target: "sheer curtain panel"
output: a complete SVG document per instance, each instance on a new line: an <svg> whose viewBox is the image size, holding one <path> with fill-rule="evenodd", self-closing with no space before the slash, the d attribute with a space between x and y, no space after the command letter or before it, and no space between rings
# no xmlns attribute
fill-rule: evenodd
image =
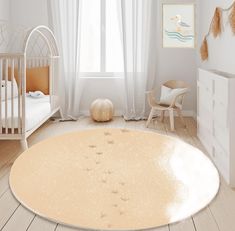
<svg viewBox="0 0 235 231"><path fill-rule="evenodd" d="M76 120L80 114L80 102L83 89L81 78L79 76L80 49L81 10L81 0L48 0L49 17L51 25L56 37L60 51L61 55L61 63L60 98L62 105L62 110L64 119L72 119Z"/></svg>
<svg viewBox="0 0 235 231"><path fill-rule="evenodd" d="M152 87L155 79L156 55L156 41L154 41L157 28L154 21L157 13L155 7L154 0L121 0L121 24L122 30L124 62L125 102L124 118L127 120L138 120L146 118L147 105L146 102L146 91Z"/></svg>

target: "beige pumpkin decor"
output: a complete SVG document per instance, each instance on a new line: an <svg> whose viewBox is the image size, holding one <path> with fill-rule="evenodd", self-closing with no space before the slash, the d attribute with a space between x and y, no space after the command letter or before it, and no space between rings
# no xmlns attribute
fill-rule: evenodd
<svg viewBox="0 0 235 231"><path fill-rule="evenodd" d="M91 105L90 109L90 113L93 120L99 122L106 122L112 120L114 112L114 110L113 103L108 99L96 99Z"/></svg>

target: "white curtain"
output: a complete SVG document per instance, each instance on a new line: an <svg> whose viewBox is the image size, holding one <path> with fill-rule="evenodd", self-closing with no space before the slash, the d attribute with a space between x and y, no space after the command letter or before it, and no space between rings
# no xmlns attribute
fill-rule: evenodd
<svg viewBox="0 0 235 231"><path fill-rule="evenodd" d="M121 0L121 12L123 43L124 62L125 82L125 107L124 118L127 120L138 120L146 118L148 109L148 106L146 100L146 91L152 88L155 80L156 58L156 35L157 27L155 22L157 13L155 1L153 0Z"/></svg>
<svg viewBox="0 0 235 231"><path fill-rule="evenodd" d="M82 93L83 88L81 80L79 77L79 67L80 59L79 61L80 47L80 32L81 24L80 20L81 16L80 9L81 9L79 0L48 0L49 17L51 26L55 34L59 47L61 58L61 69L60 73L61 77L60 82L60 98L62 105L62 110L64 119L72 119L76 120L79 116L80 108L80 101Z"/></svg>

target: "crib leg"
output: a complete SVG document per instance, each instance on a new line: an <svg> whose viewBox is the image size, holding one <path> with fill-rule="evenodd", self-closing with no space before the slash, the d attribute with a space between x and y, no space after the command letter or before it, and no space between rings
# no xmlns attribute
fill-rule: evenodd
<svg viewBox="0 0 235 231"><path fill-rule="evenodd" d="M28 149L28 143L26 138L21 140L20 139L21 146L24 151Z"/></svg>

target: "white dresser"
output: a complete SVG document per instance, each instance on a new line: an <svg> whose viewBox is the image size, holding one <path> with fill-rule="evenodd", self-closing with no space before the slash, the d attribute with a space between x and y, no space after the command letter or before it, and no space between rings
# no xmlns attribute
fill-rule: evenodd
<svg viewBox="0 0 235 231"><path fill-rule="evenodd" d="M201 141L211 156L211 157L226 181L231 187L235 187L235 75L214 71L210 71L199 69L198 80L197 84L198 88L197 90L198 94L198 110L197 114L198 128L198 136Z"/></svg>

